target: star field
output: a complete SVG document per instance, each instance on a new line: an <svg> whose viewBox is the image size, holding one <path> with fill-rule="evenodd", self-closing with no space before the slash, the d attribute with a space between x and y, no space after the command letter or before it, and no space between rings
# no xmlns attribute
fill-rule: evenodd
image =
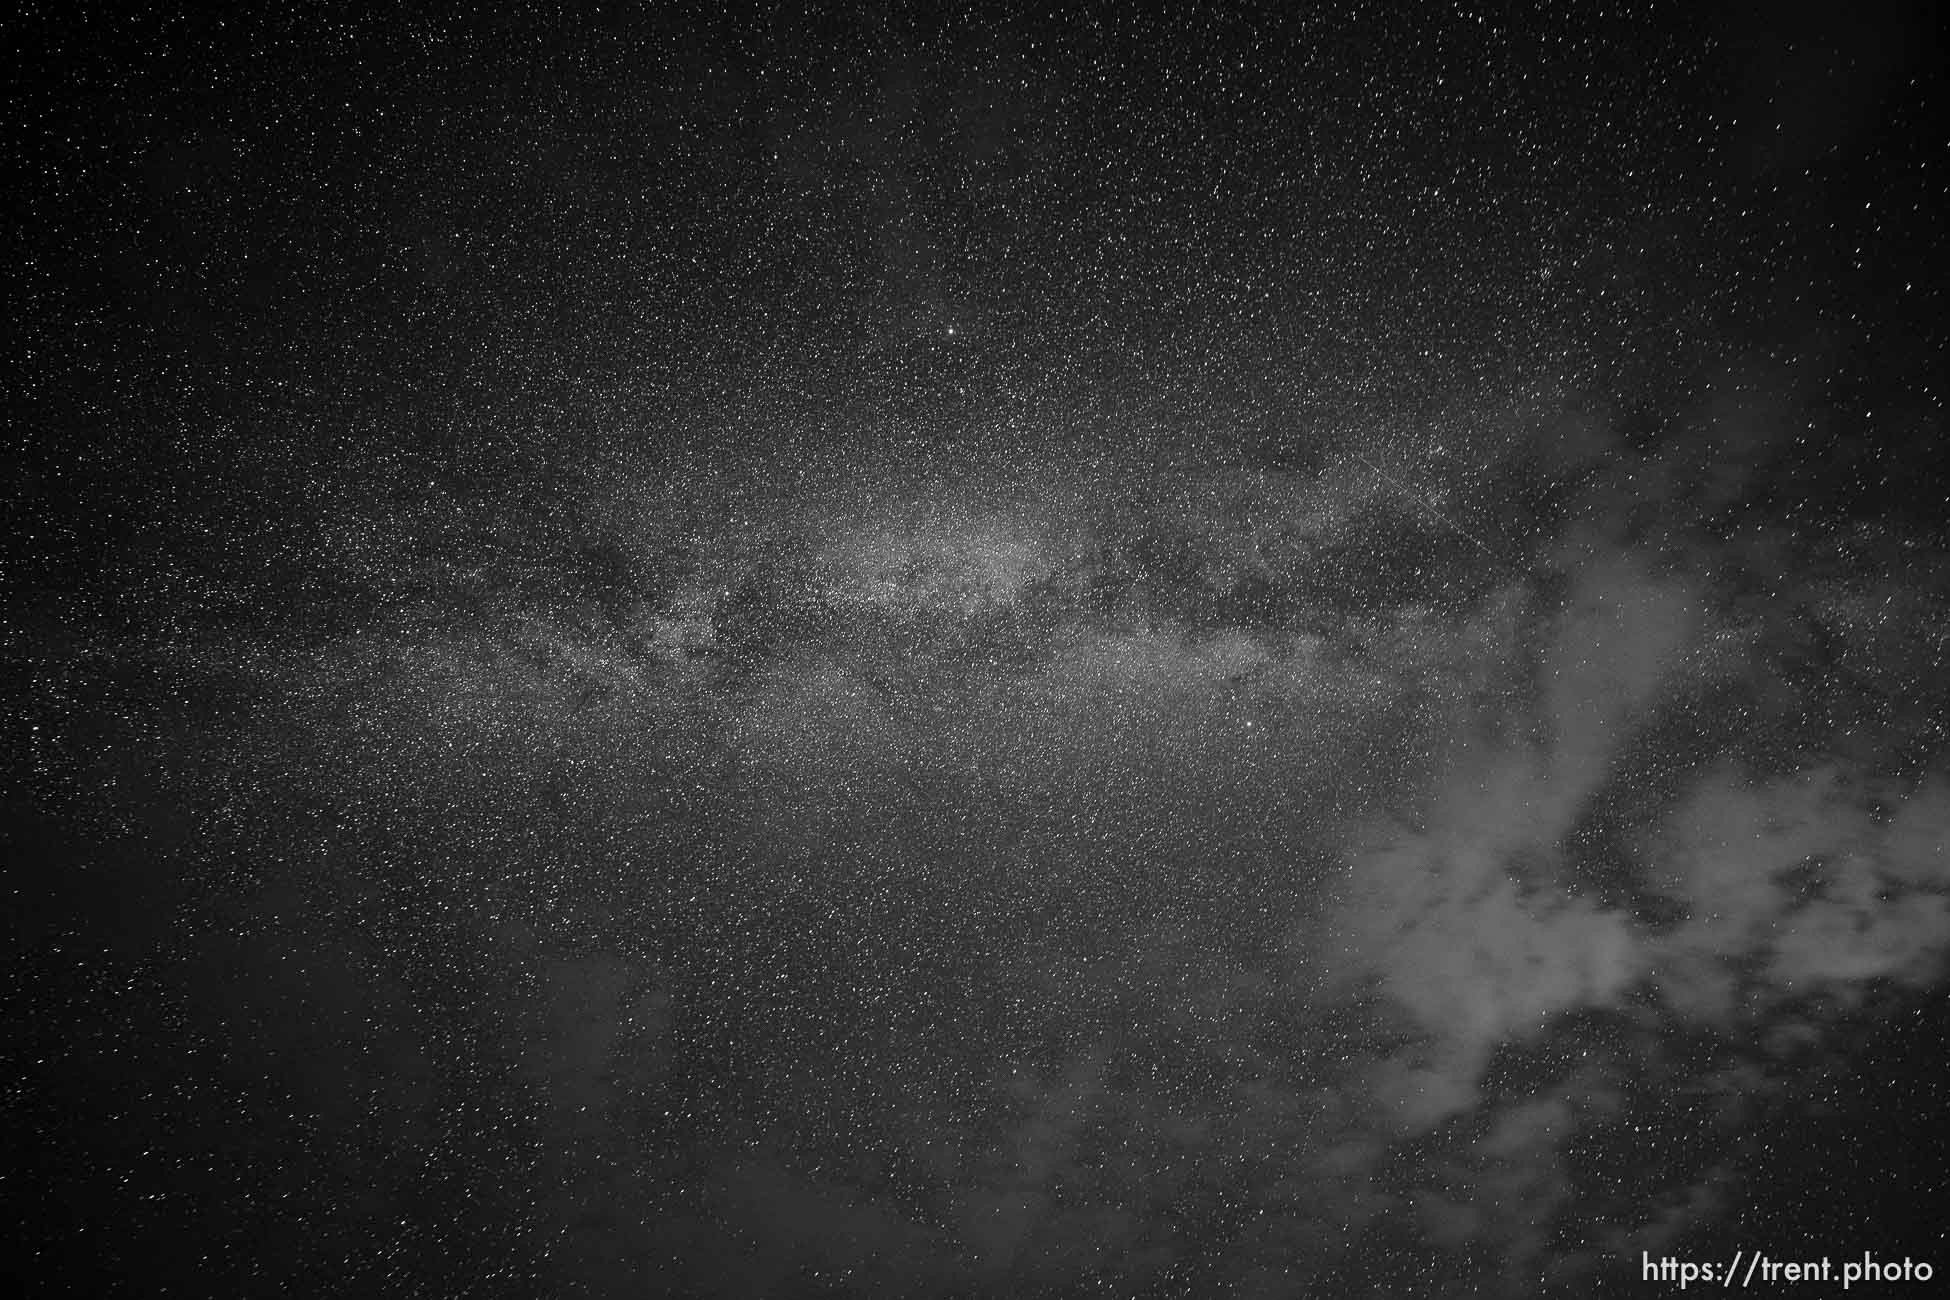
<svg viewBox="0 0 1950 1300"><path fill-rule="evenodd" d="M1944 540L1941 22L1923 6L1870 5L1816 17L1734 5L1619 12L1384 5L1347 13L825 9L637 12L505 5L411 16L28 12L11 107L15 412L1 693L17 972L8 1002L32 1292L456 1295L1626 1295L1643 1254L1725 1259L1737 1248L1910 1256L1950 1267L1935 1111L1950 958Z"/></svg>

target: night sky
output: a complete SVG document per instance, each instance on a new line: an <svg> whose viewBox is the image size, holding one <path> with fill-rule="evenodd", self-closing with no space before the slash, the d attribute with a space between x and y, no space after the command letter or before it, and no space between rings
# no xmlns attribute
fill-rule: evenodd
<svg viewBox="0 0 1950 1300"><path fill-rule="evenodd" d="M1950 313L1944 23L1933 5L1393 5L763 10L490 7L375 17L363 6L109 18L106 7L31 4L8 25L7 471L0 475L0 833L13 927L5 1001L14 1269L38 1296L1485 1297L1678 1294L1644 1259L1911 1260L1950 1276Z"/></svg>

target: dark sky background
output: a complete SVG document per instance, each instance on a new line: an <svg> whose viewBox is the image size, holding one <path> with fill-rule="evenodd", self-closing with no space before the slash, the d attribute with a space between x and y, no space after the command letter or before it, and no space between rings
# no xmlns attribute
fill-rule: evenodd
<svg viewBox="0 0 1950 1300"><path fill-rule="evenodd" d="M1 709L13 966L6 988L19 1267L34 1294L553 1296L1591 1296L1656 1294L1641 1257L1949 1261L1950 714L1943 21L1930 4L1260 8L612 9L107 13L31 5L8 24L8 456Z"/></svg>

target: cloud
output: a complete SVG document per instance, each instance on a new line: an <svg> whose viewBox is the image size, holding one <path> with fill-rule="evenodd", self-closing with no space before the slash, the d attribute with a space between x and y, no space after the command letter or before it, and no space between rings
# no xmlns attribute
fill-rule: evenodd
<svg viewBox="0 0 1950 1300"><path fill-rule="evenodd" d="M1409 1197L1428 1240L1446 1247L1494 1244L1515 1294L1544 1276L1516 1277L1549 1253L1549 1223L1572 1214L1577 1192L1563 1154L1576 1133L1613 1122L1620 1097L1593 1111L1551 1091L1511 1095L1497 1067L1514 1052L1547 1052L1579 1019L1608 1015L1620 1023L1718 1027L1759 1019L1780 1031L1769 1040L1786 1052L1821 1042L1823 1029L1784 1010L1796 1000L1822 995L1842 1008L1861 1007L1876 987L1929 988L1942 979L1950 946L1945 790L1940 777L1908 788L1864 763L1810 757L1784 775L1760 776L1732 758L1691 768L1657 763L1661 720L1764 668L1728 654L1749 641L1712 611L1702 582L1660 570L1619 543L1594 535L1563 555L1575 563L1560 607L1505 601L1503 619L1471 617L1465 645L1494 660L1532 663L1530 689L1476 694L1495 720L1450 743L1413 800L1349 827L1329 905L1297 930L1295 944L1318 975L1306 993L1319 1006L1370 996L1402 1035L1397 1045L1369 1053L1352 1071L1378 1142L1338 1148L1382 1171L1402 1139L1433 1138L1451 1152ZM1594 810L1641 817L1629 850L1637 902L1581 888L1570 860ZM1725 1202L1707 1175L1695 1195L1632 1240L1671 1240L1686 1214L1706 1215ZM1487 684L1508 674L1477 669L1462 676Z"/></svg>
<svg viewBox="0 0 1950 1300"><path fill-rule="evenodd" d="M1670 957L1669 985L1678 986L1709 968L1744 958L1757 959L1770 998L1826 993L1853 1003L1878 979L1918 989L1939 979L1950 944L1950 871L1946 871L1945 828L1950 811L1941 779L1930 779L1906 796L1835 765L1821 765L1777 779L1752 780L1719 768L1696 785L1667 821L1651 853L1652 878L1664 893L1684 903L1688 916L1658 944ZM1732 1011L1728 975L1707 980L1708 992L1680 991L1675 995L1702 1013L1723 1017Z"/></svg>
<svg viewBox="0 0 1950 1300"><path fill-rule="evenodd" d="M1383 821L1358 828L1341 850L1346 864L1334 907L1316 926L1338 989L1372 981L1426 1039L1403 1057L1378 1062L1371 1075L1378 1103L1402 1133L1423 1132L1477 1105L1477 1083L1498 1046L1537 1038L1565 1011L1613 1007L1650 966L1644 936L1631 916L1566 891L1563 840L1661 698L1687 679L1704 621L1696 594L1680 583L1655 578L1623 553L1592 557L1572 576L1563 609L1543 617L1536 690L1506 700L1520 716L1506 718L1492 733L1517 743L1477 742L1455 745L1445 767L1410 813L1418 827ZM1470 643L1491 653L1510 643L1507 637Z"/></svg>

